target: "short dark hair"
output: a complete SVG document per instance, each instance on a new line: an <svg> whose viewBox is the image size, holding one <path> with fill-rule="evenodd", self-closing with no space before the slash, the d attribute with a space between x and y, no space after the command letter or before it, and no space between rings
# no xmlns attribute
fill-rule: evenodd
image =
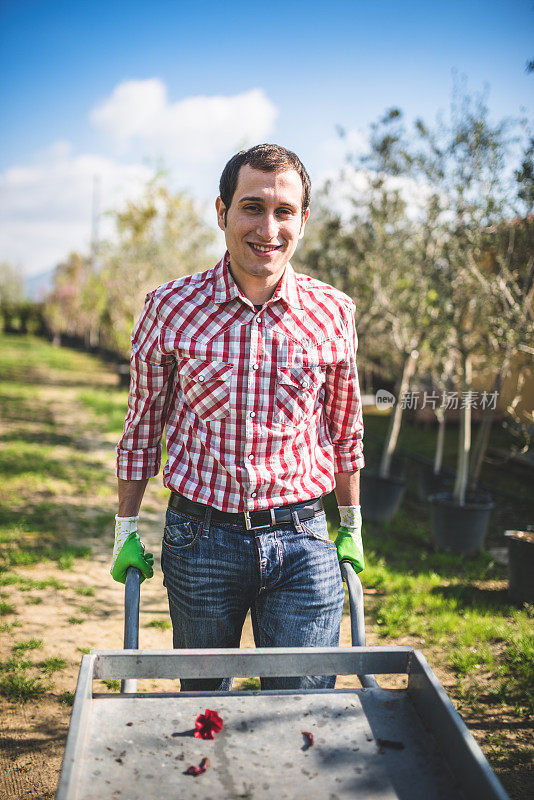
<svg viewBox="0 0 534 800"><path fill-rule="evenodd" d="M219 186L219 193L227 211L230 206L237 186L239 171L243 165L248 165L255 169L267 172L278 172L288 169L295 169L301 179L303 191L302 200L302 215L308 208L310 203L311 183L309 176L303 164L295 153L279 145L263 143L239 152L228 161L221 175Z"/></svg>

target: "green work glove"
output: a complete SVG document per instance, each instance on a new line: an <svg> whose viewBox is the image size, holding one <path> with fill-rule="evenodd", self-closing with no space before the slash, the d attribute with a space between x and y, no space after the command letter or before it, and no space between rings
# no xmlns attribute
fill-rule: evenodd
<svg viewBox="0 0 534 800"><path fill-rule="evenodd" d="M138 517L123 517L115 516L115 540L111 567L110 572L114 580L124 584L126 580L126 574L129 567L134 566L142 572L141 582L153 576L153 554L144 552L144 544L140 541L137 529Z"/></svg>
<svg viewBox="0 0 534 800"><path fill-rule="evenodd" d="M339 509L341 523L335 542L339 562L349 561L352 565L357 573L361 572L365 567L361 530L361 506L340 506Z"/></svg>

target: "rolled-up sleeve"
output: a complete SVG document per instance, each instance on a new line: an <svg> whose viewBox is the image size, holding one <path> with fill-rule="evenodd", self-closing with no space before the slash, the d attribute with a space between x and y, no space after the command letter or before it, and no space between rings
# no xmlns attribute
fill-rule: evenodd
<svg viewBox="0 0 534 800"><path fill-rule="evenodd" d="M174 382L175 359L170 355L162 353L158 345L160 331L155 293L151 292L146 296L144 308L132 334L132 346L130 364L130 386L128 400L128 407L122 436L117 445L117 477L126 480L138 480L150 478L158 473L161 465L161 442L170 398Z"/></svg>
<svg viewBox="0 0 534 800"><path fill-rule="evenodd" d="M356 306L352 302L343 306L343 318L346 329L346 358L341 362L327 369L325 393L325 414L334 450L334 469L336 473L356 471L364 467L363 446L363 421L360 390L356 361L357 337L354 316Z"/></svg>

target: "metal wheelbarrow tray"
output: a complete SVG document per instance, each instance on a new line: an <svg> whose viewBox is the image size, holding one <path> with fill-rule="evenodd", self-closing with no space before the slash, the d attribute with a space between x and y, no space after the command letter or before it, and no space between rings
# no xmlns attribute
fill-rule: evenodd
<svg viewBox="0 0 534 800"><path fill-rule="evenodd" d="M83 656L56 800L83 800L185 798L208 800L267 799L339 800L343 798L421 800L464 798L471 800L504 800L508 797L422 654L410 647L353 647L341 648L306 648L148 651L144 650L95 651ZM355 675L355 689L206 692L200 693L136 693L135 679L318 675ZM364 642L361 584L353 571L342 565L349 588L353 641ZM196 739L192 734L196 717L208 708L218 711L225 723L215 740ZM374 674L407 674L407 689L380 689ZM123 680L123 692L115 694L93 694L93 679L119 679ZM209 769L197 777L186 774L186 769L208 757ZM363 687L357 689L356 675Z"/></svg>

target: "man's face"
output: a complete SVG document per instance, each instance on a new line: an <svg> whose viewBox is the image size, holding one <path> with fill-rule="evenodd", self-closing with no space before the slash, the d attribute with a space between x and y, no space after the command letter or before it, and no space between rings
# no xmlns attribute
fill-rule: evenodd
<svg viewBox="0 0 534 800"><path fill-rule="evenodd" d="M233 274L236 279L265 278L281 276L287 263L291 257L303 232L309 211L302 216L302 184L299 174L293 169L277 172L265 172L245 165L240 168L236 189L228 210L219 197L216 202L219 227L224 231Z"/></svg>

